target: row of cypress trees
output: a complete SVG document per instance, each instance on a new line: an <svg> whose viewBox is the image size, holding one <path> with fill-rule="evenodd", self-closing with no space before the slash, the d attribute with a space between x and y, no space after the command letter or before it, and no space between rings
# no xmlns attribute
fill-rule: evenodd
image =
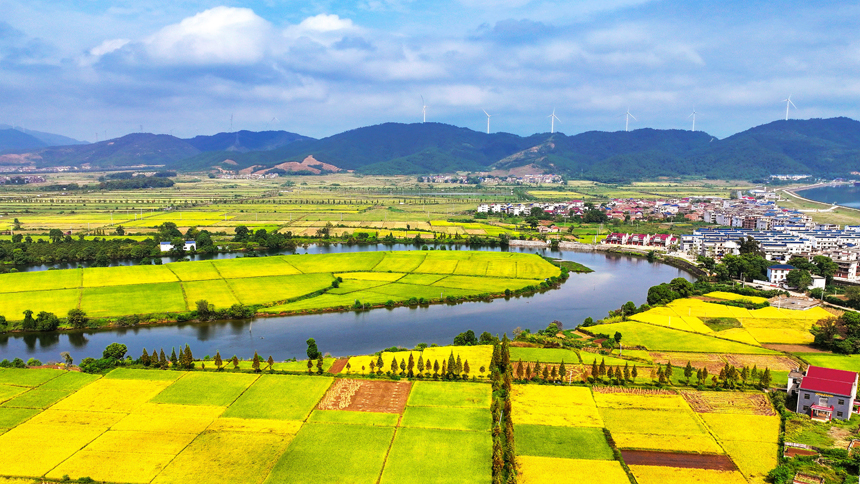
<svg viewBox="0 0 860 484"><path fill-rule="evenodd" d="M516 457L516 451L513 422L511 413L512 368L510 360L509 347L510 341L505 333L501 342L494 344L493 353L490 366L493 396L491 408L493 419L493 427L492 480L493 484L513 484L517 482Z"/></svg>

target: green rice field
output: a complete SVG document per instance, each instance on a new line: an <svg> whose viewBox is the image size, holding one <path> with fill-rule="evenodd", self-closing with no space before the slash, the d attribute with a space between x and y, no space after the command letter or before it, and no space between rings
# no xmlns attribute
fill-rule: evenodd
<svg viewBox="0 0 860 484"><path fill-rule="evenodd" d="M262 307L261 312L282 313L352 308L356 303L375 305L405 302L412 298L438 301L447 297L466 297L487 294L495 295L537 285L545 279L560 274L559 269L537 256L529 254L458 251L408 251L279 256L209 261L171 263L161 266L127 266L6 274L0 275L0 292L14 296L0 298L0 314L10 321L21 321L25 310L53 312L62 318L70 309L80 308L91 317L115 317L133 314L165 314L196 310L196 301L205 300L219 309L238 304ZM332 285L338 276L344 281L336 288Z"/></svg>

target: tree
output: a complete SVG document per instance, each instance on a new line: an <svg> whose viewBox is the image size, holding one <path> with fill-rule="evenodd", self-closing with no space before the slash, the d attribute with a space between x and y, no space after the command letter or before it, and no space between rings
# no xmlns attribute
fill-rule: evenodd
<svg viewBox="0 0 860 484"><path fill-rule="evenodd" d="M214 363L217 369L220 370L222 369L223 362L219 351L216 351L216 354L214 359Z"/></svg>
<svg viewBox="0 0 860 484"><path fill-rule="evenodd" d="M423 355L420 354L417 363L417 367L419 374L423 374L425 366L424 364Z"/></svg>
<svg viewBox="0 0 860 484"><path fill-rule="evenodd" d="M801 269L793 269L787 274L785 281L788 286L793 287L802 292L806 290L812 283L812 277L808 271Z"/></svg>
<svg viewBox="0 0 860 484"><path fill-rule="evenodd" d="M670 361L667 361L664 371L667 380L671 383L671 379L673 375L674 371L674 368Z"/></svg>
<svg viewBox="0 0 860 484"><path fill-rule="evenodd" d="M411 378L413 375L413 369L415 366L415 361L412 353L410 352L409 360L407 365L408 375Z"/></svg>
<svg viewBox="0 0 860 484"><path fill-rule="evenodd" d="M689 382L694 370L692 366L690 361L689 360L684 370L684 375L686 380L686 384L689 385Z"/></svg>
<svg viewBox="0 0 860 484"><path fill-rule="evenodd" d="M308 347L306 353L309 359L313 360L317 358L320 354L316 343L314 338L309 338L306 342Z"/></svg>
<svg viewBox="0 0 860 484"><path fill-rule="evenodd" d="M252 369L256 372L260 372L260 360L261 360L257 352L255 350L254 356L252 362Z"/></svg>
<svg viewBox="0 0 860 484"><path fill-rule="evenodd" d="M73 328L77 329L84 328L88 322L88 319L85 312L81 309L73 308L68 311L67 316L67 321Z"/></svg>
<svg viewBox="0 0 860 484"><path fill-rule="evenodd" d="M746 254L750 254L759 256L763 257L765 256L764 252L761 248L760 243L751 236L745 238L741 237L739 240L739 253L742 255Z"/></svg>
<svg viewBox="0 0 860 484"><path fill-rule="evenodd" d="M56 229L51 229L49 232L49 237L53 243L58 243L62 241L64 236L62 230L58 229L54 228Z"/></svg>
<svg viewBox="0 0 860 484"><path fill-rule="evenodd" d="M434 376L438 375L440 368L438 361L439 360L434 360L433 370L434 374Z"/></svg>
<svg viewBox="0 0 860 484"><path fill-rule="evenodd" d="M63 358L65 370L66 368L67 370L71 367L73 363L73 359L70 354L69 352L61 352L60 356Z"/></svg>
<svg viewBox="0 0 860 484"><path fill-rule="evenodd" d="M549 379L549 365L545 365L543 368L542 374L542 378L543 380L548 381Z"/></svg>
<svg viewBox="0 0 860 484"><path fill-rule="evenodd" d="M178 362L178 358L174 348L172 348L172 350L170 358L170 365L172 369L179 369L177 368Z"/></svg>
<svg viewBox="0 0 860 484"><path fill-rule="evenodd" d="M401 371L401 375L404 375L406 370L406 361L404 357L403 359L401 359L399 366Z"/></svg>
<svg viewBox="0 0 860 484"><path fill-rule="evenodd" d="M772 379L770 370L766 367L764 371L761 376L760 382L760 386L763 388L769 388Z"/></svg>
<svg viewBox="0 0 860 484"><path fill-rule="evenodd" d="M599 368L595 358L592 365L591 372L591 376L596 379L599 375Z"/></svg>
<svg viewBox="0 0 860 484"><path fill-rule="evenodd" d="M165 354L163 350L164 349L160 349L159 356L159 367L163 369L167 367L168 362Z"/></svg>
<svg viewBox="0 0 860 484"><path fill-rule="evenodd" d="M621 338L622 340L622 335L621 333L616 331L613 337L614 340L616 344L620 344Z"/></svg>
<svg viewBox="0 0 860 484"><path fill-rule="evenodd" d="M562 380L566 378L567 372L565 364L563 359L562 358L559 368L558 372L559 376Z"/></svg>
<svg viewBox="0 0 860 484"><path fill-rule="evenodd" d="M310 374L312 373L313 365L313 360L309 358L307 361L307 366L308 374Z"/></svg>
<svg viewBox="0 0 860 484"><path fill-rule="evenodd" d="M398 366L396 356L393 356L392 359L390 366L390 372L393 374L397 373Z"/></svg>
<svg viewBox="0 0 860 484"><path fill-rule="evenodd" d="M516 377L521 380L523 378L524 374L523 362L522 359L519 359L516 369ZM483 370L480 372L483 373Z"/></svg>
<svg viewBox="0 0 860 484"><path fill-rule="evenodd" d="M541 372L542 368L539 360L537 360L532 370L532 371L535 376L535 377L540 378L541 376Z"/></svg>
<svg viewBox="0 0 860 484"><path fill-rule="evenodd" d="M235 354L232 358L232 363L234 366L234 370L238 369L239 367L239 361L236 355Z"/></svg>
<svg viewBox="0 0 860 484"><path fill-rule="evenodd" d="M638 376L638 370L636 365L634 364L631 371L631 375L634 382Z"/></svg>
<svg viewBox="0 0 860 484"><path fill-rule="evenodd" d="M115 230L115 233L119 236L124 236L125 234L125 230L122 225L118 225Z"/></svg>
<svg viewBox="0 0 860 484"><path fill-rule="evenodd" d="M141 358L140 356L140 361L143 365L148 367L149 366L151 361L150 358L149 354L147 352L146 348L143 348Z"/></svg>
<svg viewBox="0 0 860 484"><path fill-rule="evenodd" d="M605 363L605 358L602 358L598 370L599 375L602 377L606 375L607 371Z"/></svg>
<svg viewBox="0 0 860 484"><path fill-rule="evenodd" d="M445 375L449 374L456 373L456 362L454 358L453 351L452 351L449 356L447 363L447 371L443 373L447 374Z"/></svg>
<svg viewBox="0 0 860 484"><path fill-rule="evenodd" d="M121 360L125 355L127 351L127 346L124 344L116 343L112 343L105 348L103 352L103 359L112 358L116 360Z"/></svg>
<svg viewBox="0 0 860 484"><path fill-rule="evenodd" d="M323 355L319 353L317 360L317 365L316 363L317 369L317 373L322 375L323 371L323 366L324 362Z"/></svg>
<svg viewBox="0 0 860 484"><path fill-rule="evenodd" d="M22 324L22 329L25 331L32 331L36 329L36 324L35 320L32 316L34 311L28 310L23 311L24 317Z"/></svg>
<svg viewBox="0 0 860 484"><path fill-rule="evenodd" d="M453 344L457 346L469 346L478 344L478 340L473 330L466 330L468 331L459 334L453 339Z"/></svg>
<svg viewBox="0 0 860 484"><path fill-rule="evenodd" d="M40 331L53 331L57 329L59 325L59 320L55 314L48 312L40 311L36 318L36 329Z"/></svg>
<svg viewBox="0 0 860 484"><path fill-rule="evenodd" d="M630 380L630 371L629 364L625 362L625 366L623 372L625 382Z"/></svg>
<svg viewBox="0 0 860 484"><path fill-rule="evenodd" d="M188 369L193 369L194 367L193 355L189 345L186 344L183 354L184 357L183 368Z"/></svg>
<svg viewBox="0 0 860 484"><path fill-rule="evenodd" d="M268 368L271 372L273 370L273 366L275 362L273 359L274 358L270 355L267 361L268 367ZM351 364L347 363L347 371L349 371L350 365Z"/></svg>
<svg viewBox="0 0 860 484"><path fill-rule="evenodd" d="M470 372L470 366L468 362L468 360L465 360L463 364L462 373L463 373L465 378L468 378L468 376Z"/></svg>
<svg viewBox="0 0 860 484"><path fill-rule="evenodd" d="M208 319L210 314L210 308L209 304L207 300L199 300L195 303L197 310L197 314L199 319Z"/></svg>

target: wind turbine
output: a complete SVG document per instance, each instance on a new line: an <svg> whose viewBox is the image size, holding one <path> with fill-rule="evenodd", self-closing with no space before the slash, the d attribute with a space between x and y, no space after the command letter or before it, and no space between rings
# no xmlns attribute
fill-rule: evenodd
<svg viewBox="0 0 860 484"><path fill-rule="evenodd" d="M484 110L483 111L487 117L487 134L490 134L490 119L491 115Z"/></svg>
<svg viewBox="0 0 860 484"><path fill-rule="evenodd" d="M786 114L785 119L787 122L789 115L789 110L790 106L794 106L797 110L797 106L791 101L791 95L789 95L787 99L783 100L783 102L786 102Z"/></svg>
<svg viewBox="0 0 860 484"><path fill-rule="evenodd" d="M551 118L551 134L554 133L554 123L557 119L560 123L561 122L559 118L555 115L555 108L554 108L552 113L549 117Z"/></svg>
<svg viewBox="0 0 860 484"><path fill-rule="evenodd" d="M629 107L626 113L625 132L629 132L629 120L631 117L635 120L633 121L638 121L629 111Z"/></svg>
<svg viewBox="0 0 860 484"><path fill-rule="evenodd" d="M427 105L426 107L425 101L422 94L421 98L422 100L423 111L422 109L423 116L423 120L422 123L425 123L426 121L426 111Z"/></svg>
<svg viewBox="0 0 860 484"><path fill-rule="evenodd" d="M696 113L695 107L692 113L689 117L687 118L692 117L692 131L695 132L695 123L696 117L697 111Z"/></svg>

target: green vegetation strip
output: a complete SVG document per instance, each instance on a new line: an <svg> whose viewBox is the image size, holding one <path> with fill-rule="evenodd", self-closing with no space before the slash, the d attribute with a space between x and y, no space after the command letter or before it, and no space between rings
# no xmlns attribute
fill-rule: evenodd
<svg viewBox="0 0 860 484"><path fill-rule="evenodd" d="M518 454L532 456L578 459L590 459L613 460L613 453L607 442L604 432L602 428L571 427L560 427L522 424L515 426L517 450Z"/></svg>

